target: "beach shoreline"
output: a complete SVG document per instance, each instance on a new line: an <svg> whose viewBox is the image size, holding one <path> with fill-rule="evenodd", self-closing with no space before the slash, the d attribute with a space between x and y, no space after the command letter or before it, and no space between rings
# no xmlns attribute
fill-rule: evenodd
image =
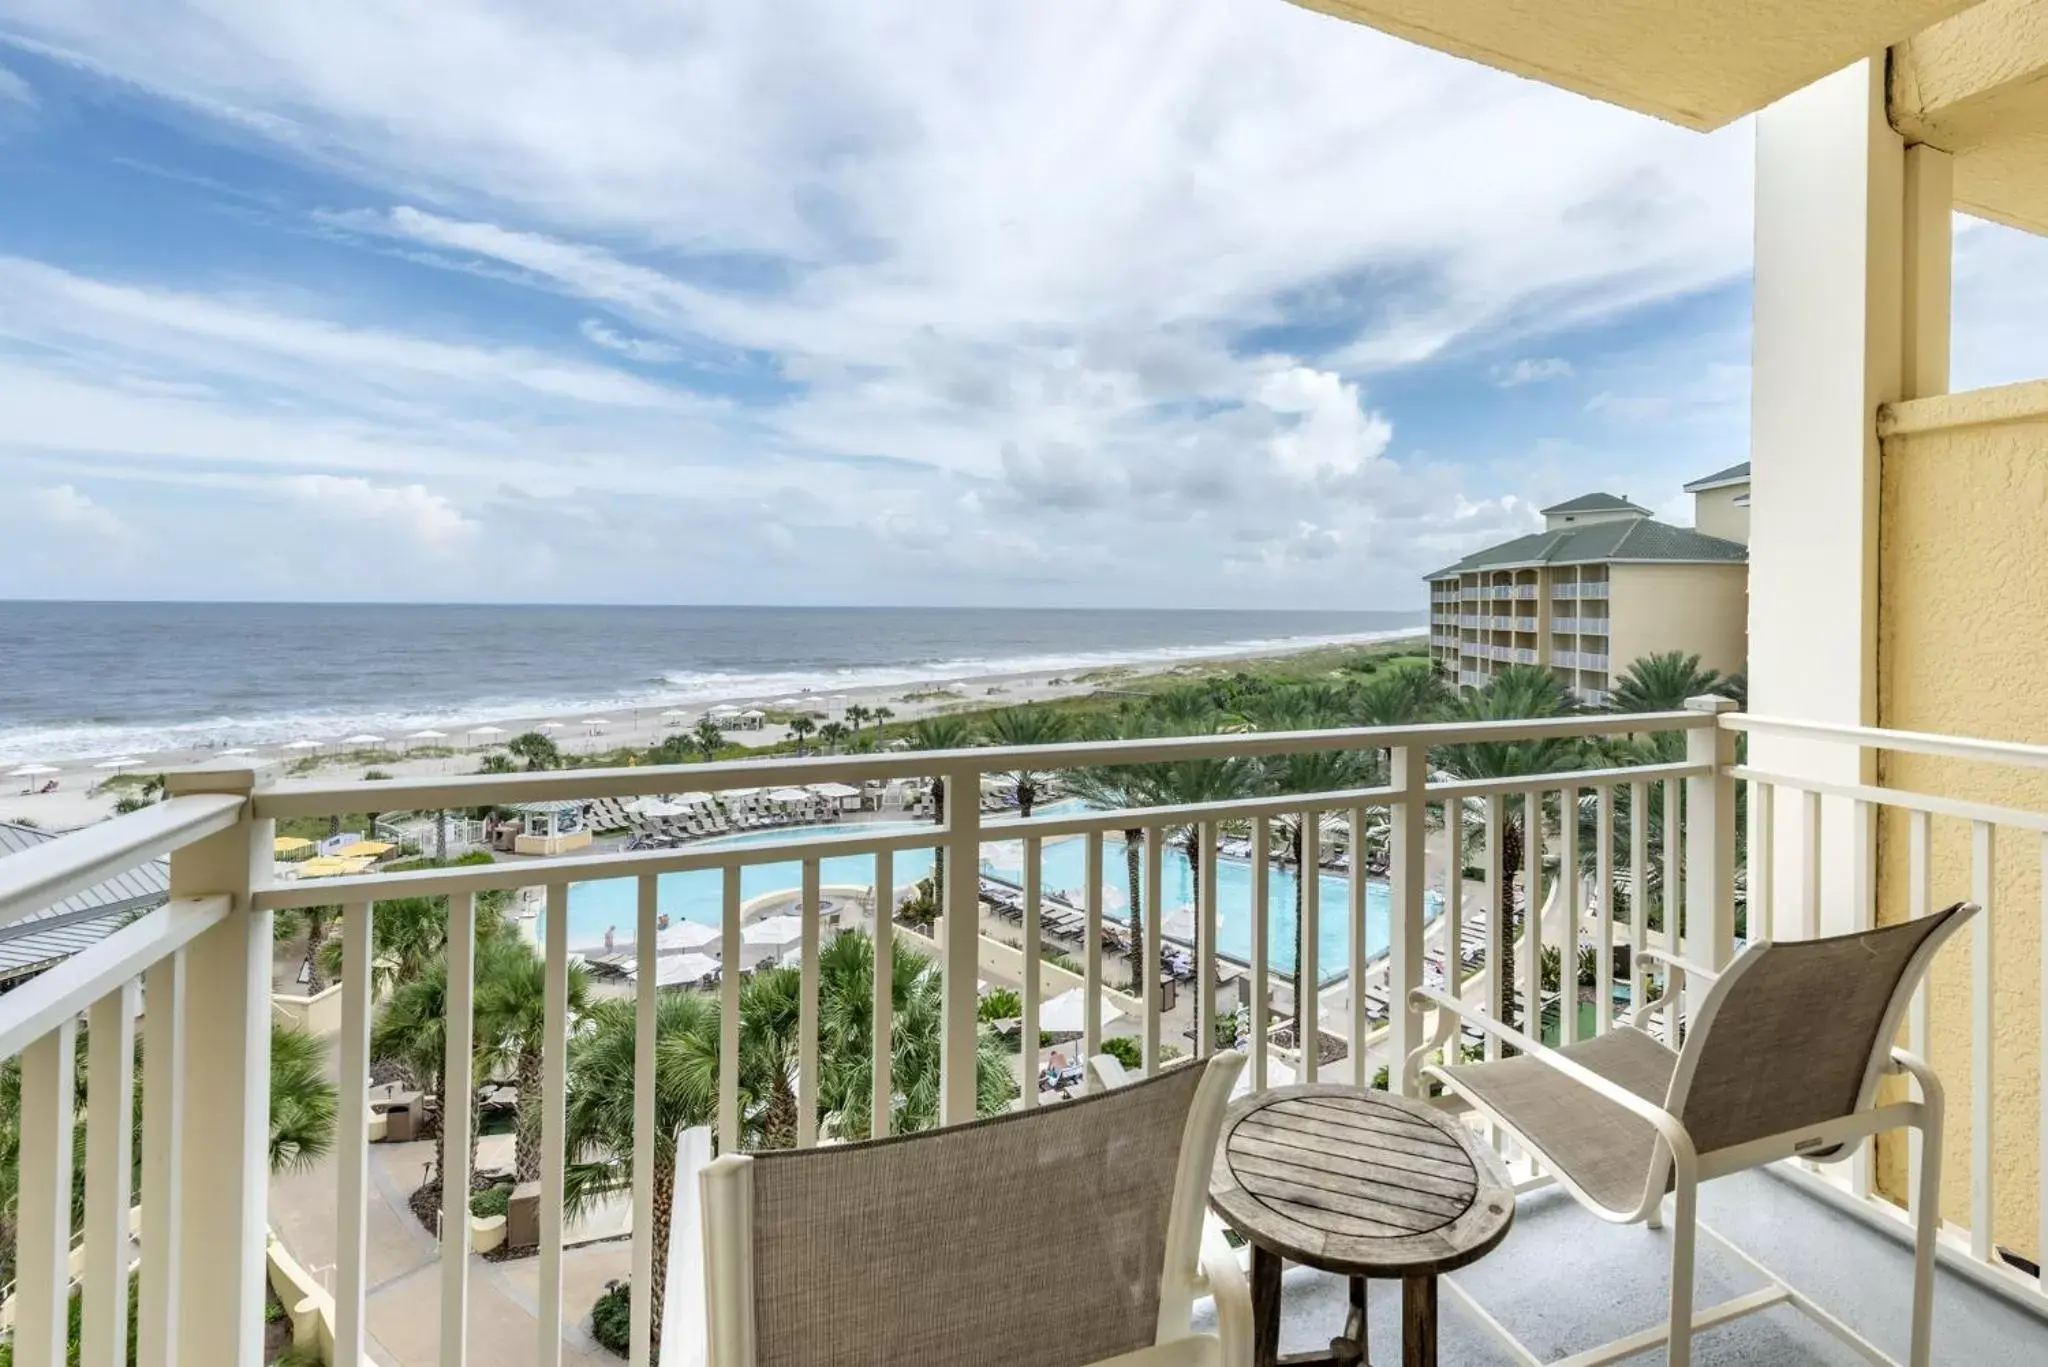
<svg viewBox="0 0 2048 1367"><path fill-rule="evenodd" d="M704 696L690 703L634 702L603 711L603 726L587 725L597 710L489 714L484 708L455 721L415 728L445 731L445 741L410 741L400 736L383 737L383 745L350 747L332 737L309 736L331 748L301 754L278 743L237 745L227 727L218 741L153 751L39 757L16 744L16 757L0 765L0 775L30 762L49 772L0 779L0 821L29 820L45 830L70 830L108 817L124 785L102 786L118 773L141 774L241 757L272 774L317 779L361 778L369 768L393 777L454 775L475 772L485 752L512 736L544 727L562 751L573 756L649 746L688 728L716 706L773 710L778 699L754 690ZM782 694L837 720L851 707L888 707L897 723L945 712L1074 699L1114 689L1117 684L1278 661L1323 650L1396 644L1422 637L1424 627L1270 642L1163 659L1157 651L1137 651L1122 663L1092 663L1079 672L1044 668L931 679L925 666L905 665L900 681ZM787 728L770 723L757 730L727 730L729 743L767 750L789 738ZM119 771L100 767L118 756L138 761ZM661 714L681 710L690 716L680 723ZM54 792L23 791L55 780ZM227 756L225 750L251 748L250 756ZM480 727L497 728L495 737L474 734Z"/></svg>

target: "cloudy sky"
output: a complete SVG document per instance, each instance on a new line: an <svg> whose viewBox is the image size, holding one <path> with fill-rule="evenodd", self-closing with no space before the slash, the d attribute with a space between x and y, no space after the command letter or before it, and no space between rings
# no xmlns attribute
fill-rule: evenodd
<svg viewBox="0 0 2048 1367"><path fill-rule="evenodd" d="M1682 481L1746 456L1751 128L1702 137L1447 59L1273 0L888 3L444 0L0 0L0 596L1342 607L1417 606L1419 572L1533 523L1542 503L1602 487L1683 517ZM1959 383L2024 377L2033 309L1976 281L2042 253L2012 233L1977 228L1959 250Z"/></svg>

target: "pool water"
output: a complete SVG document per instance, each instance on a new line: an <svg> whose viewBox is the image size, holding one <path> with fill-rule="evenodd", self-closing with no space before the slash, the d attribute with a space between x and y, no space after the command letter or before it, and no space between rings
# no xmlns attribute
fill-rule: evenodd
<svg viewBox="0 0 2048 1367"><path fill-rule="evenodd" d="M579 945L599 943L609 927L623 939L631 936L636 918L637 893L635 879L577 883L569 889L570 941ZM1217 860L1218 951L1229 959L1251 962L1252 872L1249 860ZM1325 981L1348 969L1350 875L1325 871L1316 880L1319 916L1318 969ZM723 911L723 871L705 870L664 874L657 880L660 912L718 927ZM1270 917L1268 967L1289 974L1294 969L1295 875L1291 869L1268 869ZM1085 840L1075 837L1049 840L1041 846L1041 887L1080 906L1085 880ZM1104 919L1127 922L1128 882L1123 841L1112 832L1103 841ZM801 864L794 862L746 866L740 872L741 901L800 887ZM1168 917L1193 901L1194 874L1181 850L1170 847L1162 852L1162 907ZM1386 950L1391 896L1385 883L1367 880L1365 933L1368 958ZM875 876L873 855L858 854L820 860L822 885L872 887ZM1014 882L1022 881L1023 842L1010 840L984 846L983 872ZM931 823L857 823L801 828L801 837L886 833L923 826L938 831ZM931 850L896 851L892 875L900 886L928 876L934 863ZM691 848L732 848L789 841L800 833L784 829L723 837ZM1431 893L1430 914L1438 910L1436 895Z"/></svg>

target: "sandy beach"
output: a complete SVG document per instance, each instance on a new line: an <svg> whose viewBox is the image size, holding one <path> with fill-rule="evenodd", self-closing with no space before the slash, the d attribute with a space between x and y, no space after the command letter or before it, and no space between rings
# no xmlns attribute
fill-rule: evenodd
<svg viewBox="0 0 2048 1367"><path fill-rule="evenodd" d="M1075 675L1046 671L976 675L935 683L925 680L783 694L736 693L673 706L648 704L595 712L507 715L480 714L434 725L447 739L414 741L386 735L381 745L347 745L340 736L311 733L302 738L323 743L320 750L294 750L282 745L252 746L252 754L227 756L231 741L144 753L30 758L0 766L0 776L29 765L51 772L0 778L0 821L27 821L49 831L73 829L110 816L125 786L102 786L119 773L142 774L225 758L240 758L282 776L337 779L360 778L368 767L395 777L474 773L488 749L514 735L552 725L548 733L567 754L589 754L628 746L644 748L691 726L715 706L772 710L781 699L794 696L807 709L839 721L851 706L888 707L897 723L951 710L984 708L1075 697L1114 687L1122 670L1130 677L1195 673L1330 648L1332 641L1318 640L1293 649L1273 648L1254 655L1226 652L1163 666L1155 659L1133 659L1125 665L1097 665ZM765 750L788 739L787 728L770 724L758 730L727 730L730 743ZM1396 632L1359 637L1360 646L1404 639L1421 633ZM117 771L103 766L116 757L137 761ZM688 719L663 719L668 711L683 711ZM474 734L481 727L497 727L498 735Z"/></svg>

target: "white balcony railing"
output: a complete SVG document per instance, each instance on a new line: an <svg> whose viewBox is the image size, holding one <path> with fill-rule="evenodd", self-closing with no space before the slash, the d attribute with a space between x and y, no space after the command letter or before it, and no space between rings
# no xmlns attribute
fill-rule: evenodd
<svg viewBox="0 0 2048 1367"><path fill-rule="evenodd" d="M1535 600L1538 596L1538 586L1532 583L1514 585L1514 592L1513 597L1519 600Z"/></svg>
<svg viewBox="0 0 2048 1367"><path fill-rule="evenodd" d="M369 1283L367 1114L372 925L381 902L445 896L450 946L472 945L480 893L542 888L547 999L536 1325L540 1361L557 1361L565 1325L563 1239L571 887L609 879L635 883L637 944L655 944L664 875L696 872L719 879L718 939L726 965L742 963L744 869L795 864L800 1002L797 1144L819 1143L819 968L827 921L821 862L857 858L884 913L893 903L899 857L943 850L945 923L973 924L988 847L1016 844L1025 872L1014 906L1021 947L969 933L933 947L941 982L940 1123L971 1119L977 1106L977 993L984 977L1014 983L1021 998L1020 1106L1038 1105L1039 1019L1049 988L1083 987L1082 1053L1100 1050L1104 994L1134 1016L1146 1072L1163 1060L1166 852L1192 835L1200 866L1188 1050L1206 1056L1216 1045L1221 845L1243 839L1251 875L1244 905L1251 1086L1327 1072L1359 1084L1429 1036L1412 998L1434 940L1456 964L1468 924L1484 932L1461 990L1500 1009L1543 1002L1543 948L1593 945L1595 980L1586 1024L1568 996L1553 1025L1562 1042L1607 1030L1643 997L1638 981L1617 1002L1612 947L1657 944L1718 968L1731 958L1744 888L1749 932L1787 940L1872 924L1871 856L1880 812L1903 824L1908 915L1968 895L1986 906L1973 928L1966 1002L1921 995L1906 1023L1910 1045L1967 1074L1967 1208L1953 1209L1941 1256L1987 1284L2046 1307L2037 1284L2000 1261L1990 1225L2006 1183L2048 1187L2048 1166L1993 1133L1995 1050L2048 1043L2041 1004L1994 992L1992 948L2034 909L1996 904L1998 831L2036 845L2048 838L2048 814L1735 765L1735 734L2044 769L2048 749L1728 715L1719 699L1684 712L1294 733L1246 733L1104 743L360 782L259 782L245 769L174 774L167 801L0 860L0 927L168 853L173 900L0 999L0 1058L21 1058L16 1360L61 1361L71 1226L74 1039L87 1018L82 1306L87 1361L112 1361L125 1334L128 1207L142 1205L139 1359L257 1367L260 1358L267 1159L267 1066L272 912L340 903L343 958L332 1321L335 1361L362 1362ZM943 826L890 825L759 845L639 849L284 883L271 880L274 822L367 810L439 810L800 785L941 777L952 795L979 794L983 774L1342 751L1378 756L1373 786L1183 805L990 819L975 801L950 801ZM1457 781L1436 761L1463 744L1663 733L1685 736L1682 761ZM1338 845L1388 870L1384 917L1346 865L1343 906L1307 899L1297 972L1277 964L1271 832L1299 817L1304 867ZM446 1115L439 1362L463 1362L469 1251L469 1107L449 1106ZM1328 969L1367 982L1367 926L1384 922L1386 990L1317 995L1319 1023L1344 1046L1339 1063L1284 1048L1270 1036L1277 982L1323 983ZM1102 954L1116 920L1102 893L1107 851L1133 832L1145 871L1135 988L1119 996ZM741 1146L740 971L722 975L714 1125L724 1149ZM472 954L451 957L445 1092L471 1091ZM887 1133L895 1102L888 978L873 1001L873 1086L863 1105L874 1134ZM644 971L635 994L643 1035L633 1091L641 1143L654 1145L656 974ZM1787 1167L1873 1221L1903 1218L1875 1195L1873 1161L1864 1155L1830 1178ZM659 1285L651 1258L654 1161L632 1163L634 1287ZM1497 863L1511 822L1523 839L1524 933L1508 941ZM1436 921L1425 885L1425 837L1441 810L1445 867L1485 869L1483 889L1454 878ZM1047 847L1071 840L1082 847L1080 906L1055 901L1037 873ZM130 1191L130 1057L143 1035L139 1186ZM1343 964L1323 964L1320 927L1332 915L1350 930ZM633 1364L649 1363L646 1298L635 1295ZM1048 962L1043 940L1076 931L1071 969ZM878 963L905 929L873 916ZM1933 840L1937 821L1967 828L1967 842Z"/></svg>
<svg viewBox="0 0 2048 1367"><path fill-rule="evenodd" d="M1531 648L1514 648L1511 653L1513 663L1532 665L1538 663L1538 652Z"/></svg>
<svg viewBox="0 0 2048 1367"><path fill-rule="evenodd" d="M1477 614L1464 614L1459 617L1458 622L1461 627L1475 629L1481 628L1487 619Z"/></svg>

